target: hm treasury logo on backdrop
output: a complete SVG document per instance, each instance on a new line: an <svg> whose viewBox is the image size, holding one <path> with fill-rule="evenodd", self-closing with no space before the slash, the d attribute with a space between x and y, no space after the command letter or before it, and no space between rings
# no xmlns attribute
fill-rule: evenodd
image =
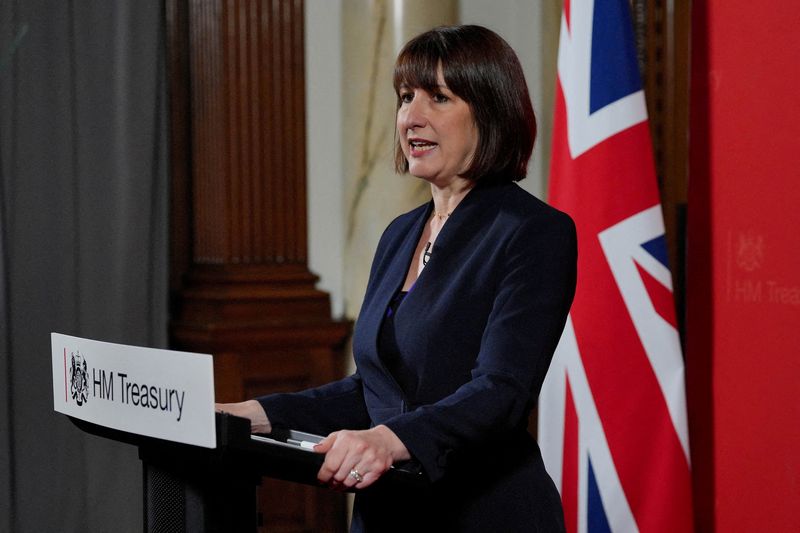
<svg viewBox="0 0 800 533"><path fill-rule="evenodd" d="M208 447L216 447L214 411L213 358L208 355L115 344L52 333L51 338L54 409L64 414L99 425L135 434Z"/></svg>
<svg viewBox="0 0 800 533"><path fill-rule="evenodd" d="M69 373L70 390L72 399L80 406L88 400L87 362L81 356L80 352L71 352L71 365Z"/></svg>

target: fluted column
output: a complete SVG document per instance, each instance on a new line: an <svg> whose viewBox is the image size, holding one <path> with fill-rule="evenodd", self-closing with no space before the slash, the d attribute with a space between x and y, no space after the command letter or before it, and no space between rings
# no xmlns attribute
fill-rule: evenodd
<svg viewBox="0 0 800 533"><path fill-rule="evenodd" d="M234 1L204 0L189 3L189 38L195 52L191 57L190 70L194 183L194 261L198 264L236 264L297 263L306 261L305 157L302 1Z"/></svg>
<svg viewBox="0 0 800 533"><path fill-rule="evenodd" d="M174 208L175 242L173 287L177 287L178 332L184 336L211 323L233 327L248 321L295 322L302 317L330 317L328 295L313 288L316 278L307 268L303 14L303 0L173 0L167 4L170 28L174 195L176 199Z"/></svg>
<svg viewBox="0 0 800 533"><path fill-rule="evenodd" d="M216 401L238 401L273 392L304 389L342 377L344 370L342 349L351 324L331 319L329 296L315 287L317 278L307 268L304 40L303 0L167 0L167 22L172 143L171 164L173 181L172 232L173 344L180 349L214 354ZM345 527L343 499L340 495L274 480L265 480L260 490L260 508L266 529L274 525L296 531L318 530L341 531Z"/></svg>

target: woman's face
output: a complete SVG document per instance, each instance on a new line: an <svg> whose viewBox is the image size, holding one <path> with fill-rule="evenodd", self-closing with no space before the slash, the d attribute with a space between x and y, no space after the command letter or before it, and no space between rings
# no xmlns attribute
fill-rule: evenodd
<svg viewBox="0 0 800 533"><path fill-rule="evenodd" d="M409 164L409 172L413 175L441 185L449 183L468 169L477 146L478 132L472 113L468 104L449 90L444 81L441 66L437 72L438 88L431 93L419 88L401 86L399 90L401 103L397 113L397 130L403 152Z"/></svg>

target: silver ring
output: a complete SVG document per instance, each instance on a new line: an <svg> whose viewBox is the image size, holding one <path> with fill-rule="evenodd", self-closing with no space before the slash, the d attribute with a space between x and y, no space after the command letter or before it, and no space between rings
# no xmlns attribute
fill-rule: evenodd
<svg viewBox="0 0 800 533"><path fill-rule="evenodd" d="M349 476L354 479L359 484L362 480L363 482L363 477L358 471L355 467L349 472Z"/></svg>

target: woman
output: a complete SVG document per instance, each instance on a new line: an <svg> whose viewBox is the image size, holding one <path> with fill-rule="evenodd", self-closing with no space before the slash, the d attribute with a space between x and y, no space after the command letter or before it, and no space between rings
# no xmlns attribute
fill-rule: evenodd
<svg viewBox="0 0 800 533"><path fill-rule="evenodd" d="M432 201L392 221L379 242L353 341L357 373L342 380L305 392L273 395L220 408L251 418L254 431L265 432L280 426L328 435L314 450L326 456L317 478L335 488L357 489L352 531L562 531L563 517L558 492L544 469L537 445L525 429L571 305L576 278L576 235L571 219L526 193L514 182L524 178L536 133L535 118L519 61L506 42L489 30L475 25L436 28L411 40L399 54L393 77L397 98L395 168L430 182ZM431 482L428 490L416 491L384 485L371 486L393 463L410 459L418 462Z"/></svg>

